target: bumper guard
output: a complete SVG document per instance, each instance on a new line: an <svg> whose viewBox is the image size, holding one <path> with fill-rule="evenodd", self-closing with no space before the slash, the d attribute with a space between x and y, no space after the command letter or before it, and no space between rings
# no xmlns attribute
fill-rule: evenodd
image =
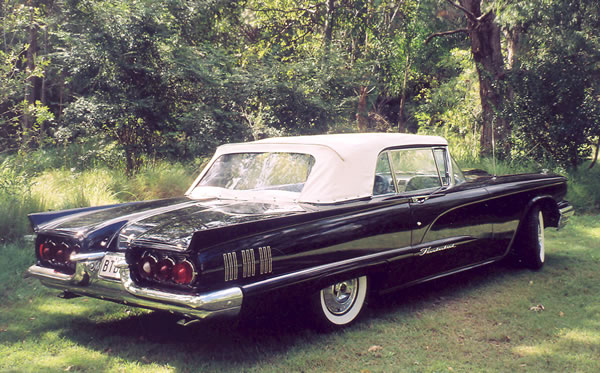
<svg viewBox="0 0 600 373"><path fill-rule="evenodd" d="M574 215L574 209L572 205L565 201L558 205L559 209L559 218L557 226L557 230L564 228L568 221L570 217Z"/></svg>

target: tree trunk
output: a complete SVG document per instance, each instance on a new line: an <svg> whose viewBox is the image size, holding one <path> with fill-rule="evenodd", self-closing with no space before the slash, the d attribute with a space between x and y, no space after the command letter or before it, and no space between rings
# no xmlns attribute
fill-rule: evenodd
<svg viewBox="0 0 600 373"><path fill-rule="evenodd" d="M329 56L331 44L333 33L333 28L335 5L335 0L327 0L326 5L326 10L325 21L323 29L324 51L324 60L327 62Z"/></svg>
<svg viewBox="0 0 600 373"><path fill-rule="evenodd" d="M367 102L368 90L366 86L361 86L359 92L359 98L356 117L358 130L361 132L366 132L368 125L368 119Z"/></svg>
<svg viewBox="0 0 600 373"><path fill-rule="evenodd" d="M43 79L33 74L36 68L36 60L39 50L38 40L39 26L34 16L37 6L35 1L31 0L27 2L30 12L28 31L28 48L26 52L26 70L28 75L27 82L25 86L25 104L28 106L23 108L23 113L21 121L21 148L26 149L31 148L34 144L37 130L35 127L35 117L30 114L29 106L34 104L42 98Z"/></svg>
<svg viewBox="0 0 600 373"><path fill-rule="evenodd" d="M520 50L520 39L521 31L520 27L514 26L516 27L508 28L504 31L507 47L507 68L510 70L518 66L519 62Z"/></svg>
<svg viewBox="0 0 600 373"><path fill-rule="evenodd" d="M598 159L600 148L600 137L599 137L597 142L593 160L592 161L589 167L589 169L592 169L595 165Z"/></svg>
<svg viewBox="0 0 600 373"><path fill-rule="evenodd" d="M409 43L407 52L405 69L404 73L402 89L401 93L399 109L398 118L398 132L402 133L406 133L405 117L405 113L404 115L405 109L406 99L407 93L406 95L408 76L411 65L410 58L410 43Z"/></svg>
<svg viewBox="0 0 600 373"><path fill-rule="evenodd" d="M468 31L471 42L471 50L476 66L479 78L480 88L480 96L482 108L482 125L480 143L482 156L491 156L493 140L504 154L510 152L510 129L507 123L500 114L505 98L502 80L504 79L504 62L501 48L500 29L495 22L495 14L491 11L482 16L481 9L481 0L461 0L460 4L464 9L467 20Z"/></svg>
<svg viewBox="0 0 600 373"><path fill-rule="evenodd" d="M30 13L28 36L28 48L26 54L26 68L29 75L25 95L25 102L28 106L35 103L36 100L39 100L39 93L41 89L41 79L33 75L33 73L36 67L35 62L38 50L37 38L38 30L38 26L35 22L34 17L34 12L35 8L33 2L29 1ZM33 133L32 135L34 121L35 119L31 116L27 106L24 110L21 122L21 128L22 134L21 147L26 149L31 147L33 139Z"/></svg>

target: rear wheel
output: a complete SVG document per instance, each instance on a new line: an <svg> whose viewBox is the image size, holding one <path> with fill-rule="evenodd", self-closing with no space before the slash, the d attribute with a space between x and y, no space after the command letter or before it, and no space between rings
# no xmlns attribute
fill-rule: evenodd
<svg viewBox="0 0 600 373"><path fill-rule="evenodd" d="M538 270L544 265L545 259L544 226L543 214L539 206L534 206L527 215L526 220L518 237L518 253L520 261L527 267L534 270Z"/></svg>
<svg viewBox="0 0 600 373"><path fill-rule="evenodd" d="M367 294L368 281L366 276L362 276L333 284L318 291L312 300L312 309L315 320L318 326L325 329L329 329L346 326L353 322L357 318L364 306Z"/></svg>

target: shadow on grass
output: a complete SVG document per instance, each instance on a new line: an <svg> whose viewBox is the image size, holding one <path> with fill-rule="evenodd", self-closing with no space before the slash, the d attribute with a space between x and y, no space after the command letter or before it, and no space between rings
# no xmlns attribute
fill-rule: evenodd
<svg viewBox="0 0 600 373"><path fill-rule="evenodd" d="M85 318L62 314L60 308L52 316L52 322L32 329L31 336L56 328L61 338L70 340L81 346L130 361L145 363L167 364L180 372L195 367L213 368L218 367L230 369L262 363L271 360L285 359L289 351L301 349L308 351L335 343L343 343L346 333L370 328L372 323L395 318L435 307L446 300L461 297L464 293L502 281L508 276L517 276L524 271L499 263L412 287L372 299L364 315L356 324L345 330L328 333L321 333L314 330L304 308L282 307L260 315L238 327L229 320L214 320L197 323L184 327L176 324L180 317L166 313L156 312L125 317L115 321L95 321ZM15 335L13 341L17 342L19 336Z"/></svg>

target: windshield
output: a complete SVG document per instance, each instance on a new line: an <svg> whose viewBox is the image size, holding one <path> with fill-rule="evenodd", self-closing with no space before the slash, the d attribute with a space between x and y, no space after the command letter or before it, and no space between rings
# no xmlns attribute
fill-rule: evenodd
<svg viewBox="0 0 600 373"><path fill-rule="evenodd" d="M220 155L200 181L197 187L216 187L231 190L279 190L293 192L301 192L315 162L314 157L308 154L275 152L267 152L263 153L237 153Z"/></svg>

